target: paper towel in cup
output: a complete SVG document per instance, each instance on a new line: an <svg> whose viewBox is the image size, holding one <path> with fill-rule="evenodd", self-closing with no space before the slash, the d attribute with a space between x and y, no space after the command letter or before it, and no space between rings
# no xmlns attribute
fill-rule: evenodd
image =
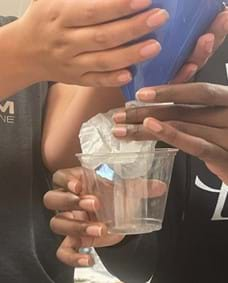
<svg viewBox="0 0 228 283"><path fill-rule="evenodd" d="M118 111L115 109L103 114L98 114L86 122L82 124L79 136L82 152L83 154L100 155L99 159L91 157L91 159L86 158L83 162L83 166L94 170L98 168L98 174L100 171L100 175L112 180L113 176L116 175L122 178L136 178L145 175L150 168L147 167L150 163L152 167L153 158L153 154L147 155L149 160L143 159L145 160L140 159L140 166L137 161L140 156L136 153L145 152L150 152L154 150L156 142L154 141L125 141L115 138L112 133L112 129L114 125L112 118L113 114ZM129 153L129 152L133 154L127 158L127 164L126 161L126 157L121 160L121 156L109 155L104 155L110 153ZM112 169L110 166L113 164Z"/></svg>

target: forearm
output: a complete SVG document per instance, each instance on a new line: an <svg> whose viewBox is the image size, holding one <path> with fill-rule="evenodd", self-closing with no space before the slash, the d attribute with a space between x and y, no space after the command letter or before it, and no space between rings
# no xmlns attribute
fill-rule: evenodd
<svg viewBox="0 0 228 283"><path fill-rule="evenodd" d="M24 42L23 31L19 20L16 21L1 27L0 28L0 101L8 97L13 95L19 91L38 81L37 70L35 70L33 58L29 50L29 42Z"/></svg>
<svg viewBox="0 0 228 283"><path fill-rule="evenodd" d="M102 88L98 89L85 87L68 86L59 84L53 86L50 92L49 97L44 129L43 140L43 158L47 167L51 172L61 168L65 168L78 165L75 157L75 153L81 152L79 139L78 137L82 123L86 121L98 113L107 111L110 109L119 107L124 105L124 101L120 90L113 88Z"/></svg>

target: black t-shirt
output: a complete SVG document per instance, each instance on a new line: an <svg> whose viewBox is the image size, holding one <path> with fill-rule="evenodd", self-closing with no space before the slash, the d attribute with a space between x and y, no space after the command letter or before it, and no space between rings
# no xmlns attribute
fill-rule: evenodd
<svg viewBox="0 0 228 283"><path fill-rule="evenodd" d="M1 134L0 143L0 188L1 192L0 203L0 282L5 283L73 283L73 269L62 264L56 259L56 251L61 239L52 233L49 227L49 222L52 215L49 211L44 208L42 201L43 194L50 189L50 177L48 172L44 167L41 156L41 138L43 117L48 89L48 83L41 83L32 86L10 98L0 103L0 130ZM0 17L0 26L9 22L14 19Z"/></svg>
<svg viewBox="0 0 228 283"><path fill-rule="evenodd" d="M122 279L125 283L144 283L152 277L151 282L156 283L228 283L228 277L228 186L222 184L220 180L209 171L203 162L197 159L180 152L176 158L163 227L162 231L144 235L127 237L123 242L116 246L109 248L98 249L98 251L108 269L114 274ZM228 41L226 41L213 58L208 63L204 69L197 76L195 81L208 82L227 85L228 83L227 65L228 59Z"/></svg>

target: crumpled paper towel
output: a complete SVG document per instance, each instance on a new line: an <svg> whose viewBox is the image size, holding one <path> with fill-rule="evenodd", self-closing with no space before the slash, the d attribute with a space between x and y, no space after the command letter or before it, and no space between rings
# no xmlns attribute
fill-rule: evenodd
<svg viewBox="0 0 228 283"><path fill-rule="evenodd" d="M114 125L112 118L113 114L118 110L112 110L104 114L98 114L83 124L81 128L79 136L81 145L82 153L91 155L91 159L86 158L83 162L83 166L91 169L95 169L99 168L100 174L109 179L113 178L114 173L118 174L122 178L135 178L140 176L144 176L149 169L148 164L152 164L153 158L153 154L144 156L148 156L148 160L140 158L138 153L143 152L150 153L155 147L156 141L126 141L115 138L112 133L112 129ZM126 156L121 159L120 153L134 153L129 155L126 162ZM109 153L119 153L116 155ZM113 172L109 171L108 169L115 171ZM136 161L139 160L140 164ZM100 155L99 158L96 156Z"/></svg>

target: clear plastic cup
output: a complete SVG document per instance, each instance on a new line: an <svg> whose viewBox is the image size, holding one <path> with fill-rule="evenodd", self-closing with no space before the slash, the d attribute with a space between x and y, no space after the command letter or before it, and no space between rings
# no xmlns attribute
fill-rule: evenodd
<svg viewBox="0 0 228 283"><path fill-rule="evenodd" d="M80 154L76 155L80 161L84 171L84 177L87 188L87 193L97 196L100 202L100 207L96 212L96 217L98 221L104 222L107 226L110 233L125 234L141 234L156 231L161 229L164 215L174 160L177 150L175 149L164 148L145 153L113 153L101 155L102 154Z"/></svg>

